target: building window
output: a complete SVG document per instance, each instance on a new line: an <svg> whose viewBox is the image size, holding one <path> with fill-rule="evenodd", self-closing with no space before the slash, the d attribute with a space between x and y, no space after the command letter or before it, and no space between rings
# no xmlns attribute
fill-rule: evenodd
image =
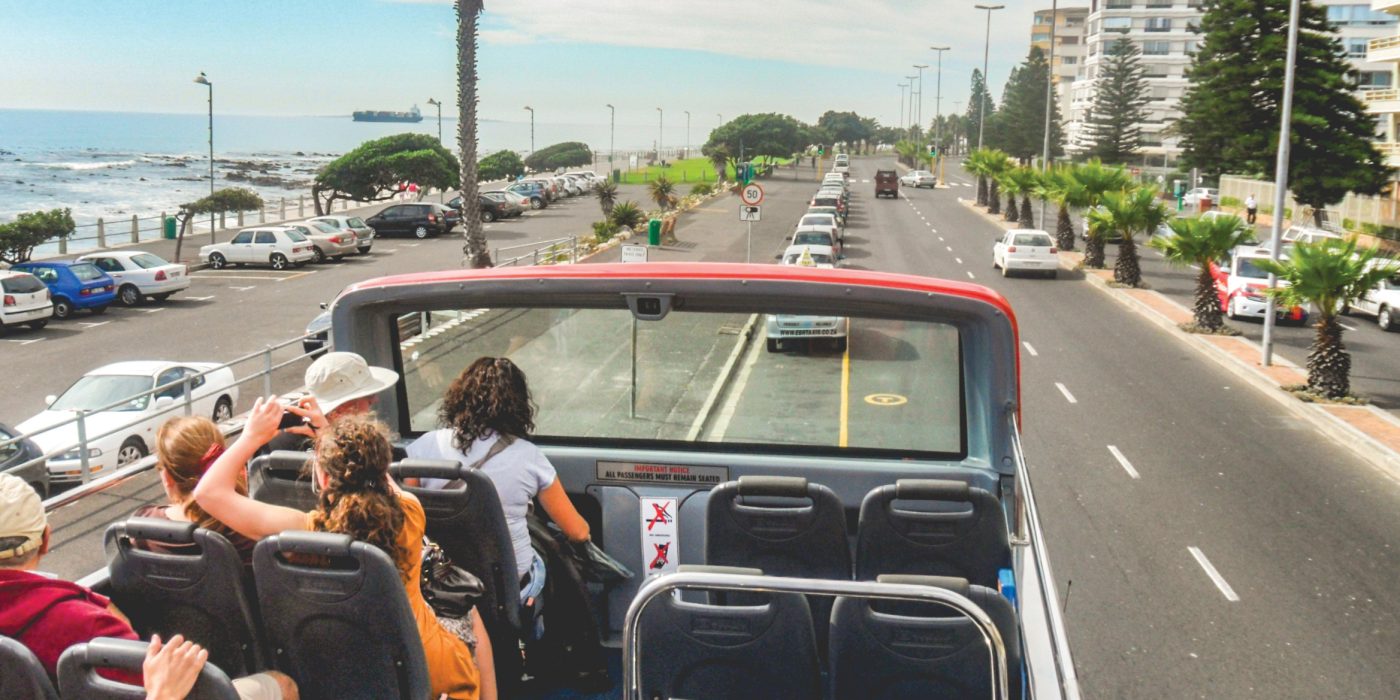
<svg viewBox="0 0 1400 700"><path fill-rule="evenodd" d="M1079 36L1064 36L1059 38L1059 45L1079 45Z"/></svg>
<svg viewBox="0 0 1400 700"><path fill-rule="evenodd" d="M1362 71L1359 75L1357 86L1360 89L1383 89L1392 87L1392 74L1388 71Z"/></svg>
<svg viewBox="0 0 1400 700"><path fill-rule="evenodd" d="M1050 37L1049 33L1041 33L1037 32L1032 34L1032 42L1048 42Z"/></svg>
<svg viewBox="0 0 1400 700"><path fill-rule="evenodd" d="M1142 44L1142 51L1143 55L1167 55L1171 53L1171 42L1165 41L1144 41Z"/></svg>
<svg viewBox="0 0 1400 700"><path fill-rule="evenodd" d="M1373 11L1368 4L1357 4L1353 5L1333 5L1327 7L1327 20L1335 26L1387 26L1396 24L1398 18L1387 13Z"/></svg>
<svg viewBox="0 0 1400 700"><path fill-rule="evenodd" d="M1078 58L1074 56L1064 56L1060 59L1064 65L1072 65L1077 64Z"/></svg>
<svg viewBox="0 0 1400 700"><path fill-rule="evenodd" d="M1132 22L1131 18L1125 17L1111 17L1103 19L1103 32L1113 32L1126 33L1130 31Z"/></svg>
<svg viewBox="0 0 1400 700"><path fill-rule="evenodd" d="M1105 9L1130 9L1132 6L1132 0L1106 0Z"/></svg>
<svg viewBox="0 0 1400 700"><path fill-rule="evenodd" d="M1145 31L1150 32L1170 32L1172 24L1170 18L1149 18L1146 20Z"/></svg>
<svg viewBox="0 0 1400 700"><path fill-rule="evenodd" d="M1365 56L1367 52L1367 40L1349 39L1346 41L1347 53L1349 57L1361 58Z"/></svg>
<svg viewBox="0 0 1400 700"><path fill-rule="evenodd" d="M1149 78L1165 78L1169 76L1169 67L1162 64L1144 64L1144 77Z"/></svg>
<svg viewBox="0 0 1400 700"><path fill-rule="evenodd" d="M1172 7L1173 3L1173 0L1147 0L1146 7L1155 9L1168 8Z"/></svg>

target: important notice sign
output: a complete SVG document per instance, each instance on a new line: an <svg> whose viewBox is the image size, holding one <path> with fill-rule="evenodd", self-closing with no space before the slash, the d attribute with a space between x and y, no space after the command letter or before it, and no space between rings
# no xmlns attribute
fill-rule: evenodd
<svg viewBox="0 0 1400 700"><path fill-rule="evenodd" d="M728 480L729 472L728 468L723 466L706 466L641 463L614 461L598 461L595 466L598 480L615 481L629 481L662 484L715 486Z"/></svg>

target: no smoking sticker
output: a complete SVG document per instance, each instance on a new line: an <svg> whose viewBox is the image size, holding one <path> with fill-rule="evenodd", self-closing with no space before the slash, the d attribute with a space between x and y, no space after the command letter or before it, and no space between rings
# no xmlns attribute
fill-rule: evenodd
<svg viewBox="0 0 1400 700"><path fill-rule="evenodd" d="M677 519L678 499L672 498L642 497L641 502L641 539L642 555L647 574L670 573L678 568Z"/></svg>

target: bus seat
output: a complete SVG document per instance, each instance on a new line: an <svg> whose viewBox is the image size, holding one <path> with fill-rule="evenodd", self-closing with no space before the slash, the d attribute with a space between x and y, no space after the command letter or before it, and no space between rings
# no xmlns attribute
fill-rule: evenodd
<svg viewBox="0 0 1400 700"><path fill-rule="evenodd" d="M303 700L359 697L385 699L398 698L418 700L428 696L430 689L423 646L399 573L387 554L372 545L354 541L348 535L305 531L287 531L260 541L254 551L254 570L259 602L274 667L296 680Z"/></svg>
<svg viewBox="0 0 1400 700"><path fill-rule="evenodd" d="M103 678L94 672L99 669L118 669L140 673L149 642L100 637L87 642L74 645L61 654L58 665L59 690L63 698L81 698L85 700L143 700L148 696L143 688ZM239 700L239 695L226 673L212 663L206 663L202 669L193 689L186 697L190 700Z"/></svg>
<svg viewBox="0 0 1400 700"><path fill-rule="evenodd" d="M641 657L641 698L657 698L798 699L821 698L820 670L811 613L805 598L797 593L764 594L758 605L722 605L684 601L676 593L655 597L641 613L638 640ZM762 570L748 568L681 565L680 570L762 576Z"/></svg>
<svg viewBox="0 0 1400 700"><path fill-rule="evenodd" d="M1006 566L1009 559L1008 534L999 500L988 491L957 480L901 479L896 484L879 487L866 495L860 509L856 554L856 579L873 580L882 574L906 574L959 577L981 586L996 588L999 569ZM893 507L896 500L914 502L933 507L955 504L970 504L970 510L906 510Z"/></svg>
<svg viewBox="0 0 1400 700"><path fill-rule="evenodd" d="M832 700L862 700L876 697L891 700L921 698L972 698L992 696L992 681L989 650L975 624L960 613L940 604L897 601L880 601L855 597L837 597L830 622L830 683ZM957 592L973 601L993 620L1006 648L1010 697L1014 700L1021 698L1021 649L1016 615L1009 601L991 588L970 584L964 579L945 577L880 575L878 582L934 586Z"/></svg>
<svg viewBox="0 0 1400 700"><path fill-rule="evenodd" d="M266 668L243 563L233 546L221 535L190 523L151 518L132 518L108 526L104 538L113 601L144 637L156 632L167 640L179 633L209 650L210 661L237 678ZM197 544L199 553L152 551L139 548L136 540L148 540L175 545Z"/></svg>
<svg viewBox="0 0 1400 700"><path fill-rule="evenodd" d="M257 501L308 511L316 509L318 498L312 488L309 471L306 466L311 455L305 451L277 450L257 457L248 464L248 480L249 496Z"/></svg>
<svg viewBox="0 0 1400 700"><path fill-rule="evenodd" d="M35 655L23 643L8 637L0 636L0 697L9 700L58 700L59 697L44 668Z"/></svg>
<svg viewBox="0 0 1400 700"><path fill-rule="evenodd" d="M519 654L505 652L518 648L520 629L519 583L512 540L498 495L489 477L477 470L465 468L456 460L404 460L390 465L390 473L398 481L408 478L442 479L448 482L443 488L400 487L417 497L425 510L427 535L442 548L452 562L477 576L486 587L477 607L495 651L494 662L503 697L510 697L515 681L521 678L522 663Z"/></svg>

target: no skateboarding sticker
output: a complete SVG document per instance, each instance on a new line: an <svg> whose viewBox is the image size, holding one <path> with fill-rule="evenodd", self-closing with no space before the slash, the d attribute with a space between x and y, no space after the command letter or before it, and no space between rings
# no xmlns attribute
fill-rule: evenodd
<svg viewBox="0 0 1400 700"><path fill-rule="evenodd" d="M677 520L678 498L644 497L641 500L641 544L643 557L648 575L674 572L678 568Z"/></svg>

